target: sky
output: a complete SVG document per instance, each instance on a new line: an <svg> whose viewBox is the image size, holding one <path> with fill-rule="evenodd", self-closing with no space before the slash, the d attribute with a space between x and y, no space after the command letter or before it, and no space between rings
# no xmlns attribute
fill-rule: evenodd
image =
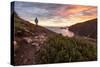
<svg viewBox="0 0 100 67"><path fill-rule="evenodd" d="M34 19L37 17L39 21L39 25L49 27L62 27L69 26L73 25L77 23L81 23L85 21L91 20L92 19L97 18L97 7L95 6L79 5L67 4L58 4L44 3L28 2L15 2L15 11L19 16L20 17L32 23L34 23Z"/></svg>

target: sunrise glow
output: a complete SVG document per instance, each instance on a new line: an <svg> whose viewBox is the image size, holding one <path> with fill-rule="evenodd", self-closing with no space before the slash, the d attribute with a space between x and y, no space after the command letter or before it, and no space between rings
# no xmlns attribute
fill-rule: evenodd
<svg viewBox="0 0 100 67"><path fill-rule="evenodd" d="M39 24L40 26L59 27L70 26L77 23L81 23L95 18L97 17L97 7L93 6L79 5L67 5L63 4L65 5L61 4L50 4L34 3L30 3L32 4L27 3L25 4L24 2L18 3L16 1L15 6L15 10L21 18L22 18L29 21L30 22L34 24L34 20L36 16L39 20Z"/></svg>

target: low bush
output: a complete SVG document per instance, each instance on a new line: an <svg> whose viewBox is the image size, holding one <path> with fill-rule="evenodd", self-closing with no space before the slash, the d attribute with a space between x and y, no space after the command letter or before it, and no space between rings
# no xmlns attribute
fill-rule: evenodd
<svg viewBox="0 0 100 67"><path fill-rule="evenodd" d="M90 61L95 60L97 59L96 48L97 50L96 45L95 41L94 43L89 40L90 39L85 39L80 37L76 38L72 38L64 37L60 35L59 36L49 37L49 38L45 44L45 45L42 46L40 50L37 54L38 60L37 59L38 63L44 63L42 64L47 63L57 63L66 62L70 62L85 61Z"/></svg>

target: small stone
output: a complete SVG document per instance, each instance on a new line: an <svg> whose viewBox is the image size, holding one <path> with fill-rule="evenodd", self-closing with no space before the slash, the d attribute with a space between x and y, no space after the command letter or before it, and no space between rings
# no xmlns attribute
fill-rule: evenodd
<svg viewBox="0 0 100 67"><path fill-rule="evenodd" d="M13 55L16 56L16 54Z"/></svg>
<svg viewBox="0 0 100 67"><path fill-rule="evenodd" d="M27 37L22 38L28 42L26 43L31 43L32 41L32 39L28 37Z"/></svg>
<svg viewBox="0 0 100 67"><path fill-rule="evenodd" d="M37 43L32 43L32 45L38 47L40 45Z"/></svg>
<svg viewBox="0 0 100 67"><path fill-rule="evenodd" d="M22 58L25 56L21 55L21 59Z"/></svg>
<svg viewBox="0 0 100 67"><path fill-rule="evenodd" d="M14 45L18 44L16 43L18 42L14 41Z"/></svg>
<svg viewBox="0 0 100 67"><path fill-rule="evenodd" d="M29 60L27 59L25 59L24 62L25 63Z"/></svg>
<svg viewBox="0 0 100 67"><path fill-rule="evenodd" d="M14 49L15 51L18 47L17 43L18 42L14 41Z"/></svg>
<svg viewBox="0 0 100 67"><path fill-rule="evenodd" d="M36 39L39 37L37 36L33 37Z"/></svg>

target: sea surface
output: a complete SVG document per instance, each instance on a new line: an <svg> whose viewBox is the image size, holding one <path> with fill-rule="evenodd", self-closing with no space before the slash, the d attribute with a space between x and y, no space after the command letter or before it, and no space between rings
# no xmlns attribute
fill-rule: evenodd
<svg viewBox="0 0 100 67"><path fill-rule="evenodd" d="M72 31L71 32L67 26L67 28L55 27L44 27L50 30L59 34L62 34L63 36L72 37L74 36L74 33Z"/></svg>

